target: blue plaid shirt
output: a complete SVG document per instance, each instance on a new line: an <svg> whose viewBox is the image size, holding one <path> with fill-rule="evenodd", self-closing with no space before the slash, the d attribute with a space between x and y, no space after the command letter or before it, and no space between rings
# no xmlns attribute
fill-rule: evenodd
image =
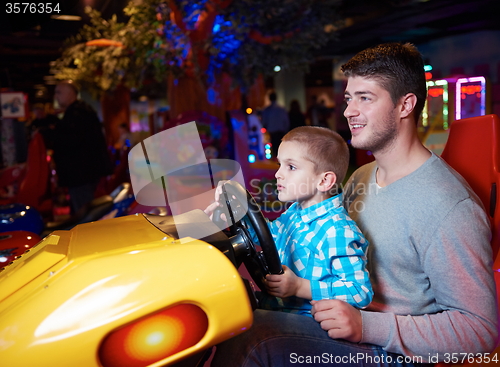
<svg viewBox="0 0 500 367"><path fill-rule="evenodd" d="M303 210L298 203L292 204L289 209L274 221L268 223L277 247L281 262L292 270L297 276L310 280L312 296L312 300L331 299L337 299L342 300L358 308L364 308L372 301L373 292L366 267L366 252L368 243L354 221L350 218L342 205L342 194L339 194ZM285 299L270 296L266 293L261 295L261 304L262 308L309 315L312 307L309 301L298 297L289 297Z"/></svg>

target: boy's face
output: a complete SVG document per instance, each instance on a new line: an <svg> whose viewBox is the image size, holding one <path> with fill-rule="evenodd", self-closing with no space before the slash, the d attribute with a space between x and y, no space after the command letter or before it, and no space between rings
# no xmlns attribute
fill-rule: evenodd
<svg viewBox="0 0 500 367"><path fill-rule="evenodd" d="M345 91L345 98L347 105L344 115L348 121L352 136L351 143L353 147L360 149L369 150L375 153L389 149L397 135L397 116L396 109L388 91L381 87L375 80L357 76L355 77L350 77Z"/></svg>
<svg viewBox="0 0 500 367"><path fill-rule="evenodd" d="M311 161L304 158L308 153L307 149L304 145L294 141L285 141L280 144L277 157L280 167L275 175L277 179L278 198L282 201L298 201L303 209L322 201L323 199L317 187L323 176L315 172L314 165Z"/></svg>

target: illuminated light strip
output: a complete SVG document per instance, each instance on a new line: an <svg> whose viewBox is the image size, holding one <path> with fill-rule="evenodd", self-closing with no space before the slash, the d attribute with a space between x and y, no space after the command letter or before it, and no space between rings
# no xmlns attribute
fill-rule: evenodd
<svg viewBox="0 0 500 367"><path fill-rule="evenodd" d="M446 130L449 128L449 113L448 104L449 100L448 89L448 80L438 80L432 81L428 80L430 81L426 81L427 88L432 87L443 87L443 110L442 108L443 114L443 129ZM427 98L426 100L424 110L422 114L422 124L424 127L428 126L429 111L428 107Z"/></svg>
<svg viewBox="0 0 500 367"><path fill-rule="evenodd" d="M208 330L208 318L204 311L196 305L190 304L179 304L134 321L111 332L104 339L99 349L99 359L103 367L145 367L174 355L195 345L201 340Z"/></svg>
<svg viewBox="0 0 500 367"><path fill-rule="evenodd" d="M456 101L455 99L456 107L456 115L455 117L457 121L462 118L461 94L461 90L462 84L469 83L477 82L481 82L481 115L485 115L486 97L486 81L485 77L472 77L468 78L461 78L457 80L456 87Z"/></svg>

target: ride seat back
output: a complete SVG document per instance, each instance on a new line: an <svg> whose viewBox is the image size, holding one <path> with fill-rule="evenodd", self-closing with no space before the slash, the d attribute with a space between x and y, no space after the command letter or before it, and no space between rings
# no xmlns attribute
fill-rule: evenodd
<svg viewBox="0 0 500 367"><path fill-rule="evenodd" d="M482 201L491 222L493 259L496 259L500 244L500 201L498 196L500 189L500 118L494 114L482 116L474 117L458 120L452 123L446 145L441 156L449 165L462 175ZM495 270L500 265L495 261Z"/></svg>
<svg viewBox="0 0 500 367"><path fill-rule="evenodd" d="M20 185L19 190L16 196L16 200L24 204L33 206L38 208L47 193L49 184L49 175L50 169L47 160L47 154L45 144L42 136L40 133L36 133L32 138L28 147L28 155L26 165L26 173L24 178Z"/></svg>

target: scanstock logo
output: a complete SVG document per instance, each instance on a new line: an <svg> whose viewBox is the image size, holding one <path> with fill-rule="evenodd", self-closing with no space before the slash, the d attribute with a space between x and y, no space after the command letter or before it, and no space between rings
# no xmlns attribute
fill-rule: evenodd
<svg viewBox="0 0 500 367"><path fill-rule="evenodd" d="M194 210L202 210L214 201L217 184L219 180L230 180L235 181L245 187L244 179L240 164L234 160L226 159L207 159L201 141L195 122L193 121L158 133L144 140L132 148L128 157L131 182L136 201L142 205L154 207L169 205L179 237L189 237L200 239L215 233L220 229L216 226L183 226L185 219L184 214ZM247 203L240 203L244 209L238 212L233 221L239 221L248 211ZM224 213L228 207L223 207Z"/></svg>

